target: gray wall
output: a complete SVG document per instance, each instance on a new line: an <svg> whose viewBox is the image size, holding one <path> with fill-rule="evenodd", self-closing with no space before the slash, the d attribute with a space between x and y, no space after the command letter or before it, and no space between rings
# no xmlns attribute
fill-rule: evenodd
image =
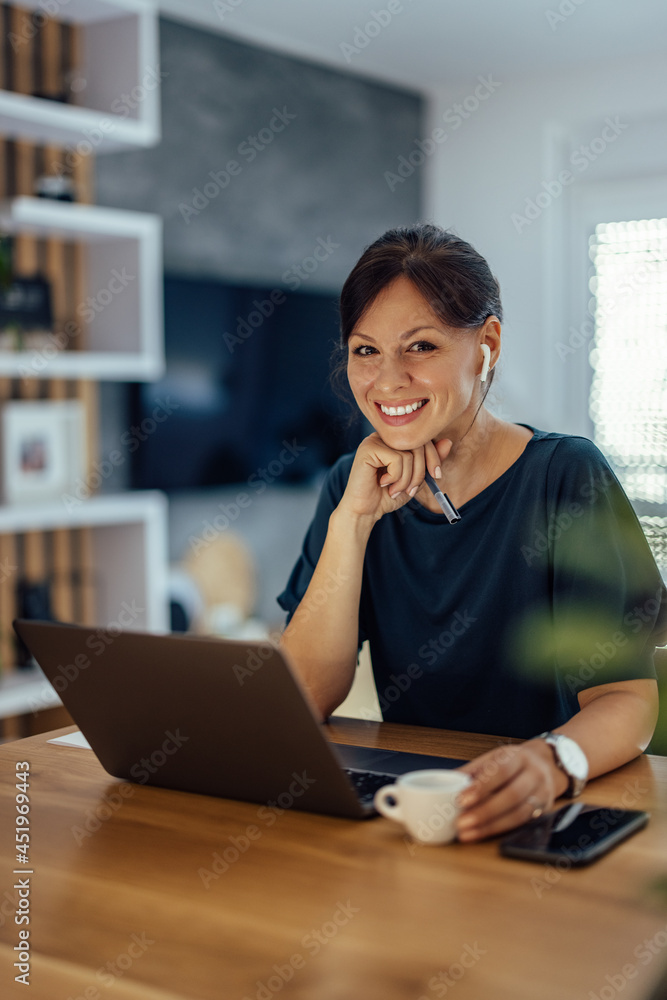
<svg viewBox="0 0 667 1000"><path fill-rule="evenodd" d="M341 244L307 280L307 288L338 289L364 245L391 225L414 222L420 215L419 181L415 175L390 192L383 173L395 167L397 155L422 134L423 101L419 96L253 47L166 19L160 19L163 139L156 148L98 157L96 199L99 204L161 214L165 225L165 270L184 274L213 276L251 282L279 282L284 272L311 254L319 236ZM221 190L208 175L224 170L231 159L238 163L238 171ZM198 214L191 214L195 189L210 183L208 204L197 200ZM296 116L286 125L274 117L274 107ZM260 151L242 144L259 133ZM271 121L283 131L271 131Z"/></svg>

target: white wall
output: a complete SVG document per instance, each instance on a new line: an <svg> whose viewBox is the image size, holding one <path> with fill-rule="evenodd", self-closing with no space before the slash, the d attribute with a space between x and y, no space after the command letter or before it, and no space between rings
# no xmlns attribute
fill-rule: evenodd
<svg viewBox="0 0 667 1000"><path fill-rule="evenodd" d="M573 288L572 270L583 275L588 261L572 261L574 207L590 191L611 180L627 180L629 191L662 176L667 182L667 61L653 58L549 76L497 80L501 84L456 128L453 115L443 121L444 113L473 92L479 81L432 95L426 136L440 126L447 134L423 165L426 217L446 227L452 227L485 255L500 280L505 310L505 348L497 382L497 412L509 419L532 423L542 428L590 434L584 400L589 372L586 347L560 359L555 344L568 342L570 324L579 328L586 316L580 291ZM564 168L574 177L532 223L512 223L513 212L524 217L527 201L544 191L542 181L555 181ZM584 170L581 155L569 160L576 148L600 136L608 117L626 126ZM667 217L667 199L658 199L652 217Z"/></svg>

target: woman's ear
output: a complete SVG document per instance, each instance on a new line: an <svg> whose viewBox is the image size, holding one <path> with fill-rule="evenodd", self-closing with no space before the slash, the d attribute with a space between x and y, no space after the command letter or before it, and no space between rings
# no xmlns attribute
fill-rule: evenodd
<svg viewBox="0 0 667 1000"><path fill-rule="evenodd" d="M480 345L484 354L484 359L483 363L486 370L486 374L488 377L488 370L494 368L499 359L501 348L501 323L495 315L492 315L487 318L480 331ZM488 368L486 368L486 352L485 348L488 348L489 354Z"/></svg>

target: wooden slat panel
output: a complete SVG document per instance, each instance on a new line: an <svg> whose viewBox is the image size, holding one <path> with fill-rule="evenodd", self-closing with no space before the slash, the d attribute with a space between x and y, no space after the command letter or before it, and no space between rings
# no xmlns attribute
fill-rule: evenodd
<svg viewBox="0 0 667 1000"><path fill-rule="evenodd" d="M94 154L84 155L77 155L72 172L77 194L77 201L86 204L92 204L94 200ZM70 62L70 69L76 71L83 65L83 34L80 26L70 23L66 28L68 35L68 42Z"/></svg>
<svg viewBox="0 0 667 1000"><path fill-rule="evenodd" d="M5 38L8 38L10 26L9 21L9 12L6 4L0 4L0 89L9 90L9 68L7 64Z"/></svg>
<svg viewBox="0 0 667 1000"><path fill-rule="evenodd" d="M15 148L16 166L15 171L16 195L31 195L34 187L36 156L36 149L34 144L26 142L15 142ZM31 236L17 235L14 241L13 270L18 276L31 277L38 273L39 267L39 248L37 239ZM37 398L40 390L39 383L34 379L26 378L19 381L21 398Z"/></svg>
<svg viewBox="0 0 667 1000"><path fill-rule="evenodd" d="M94 156L90 154L85 156L77 156L72 172L75 186L77 201L86 204L92 204L94 201Z"/></svg>
<svg viewBox="0 0 667 1000"><path fill-rule="evenodd" d="M63 79L61 69L61 26L56 20L48 18L40 30L41 52L41 91L46 96L52 97L61 96L63 89Z"/></svg>
<svg viewBox="0 0 667 1000"><path fill-rule="evenodd" d="M93 537L92 528L85 528L77 529L79 554L78 559L79 577L80 581L79 600L80 604L79 611L81 624L92 625L96 623L95 573L93 553Z"/></svg>
<svg viewBox="0 0 667 1000"><path fill-rule="evenodd" d="M14 633L11 624L17 614L16 586L17 582L17 561L16 540L13 534L0 534L0 667L3 672L12 669L15 661Z"/></svg>
<svg viewBox="0 0 667 1000"><path fill-rule="evenodd" d="M18 93L29 94L33 93L34 87L33 60L33 42L30 36L32 32L29 14L19 8L10 8L10 25L12 33L17 39L12 47L12 89Z"/></svg>
<svg viewBox="0 0 667 1000"><path fill-rule="evenodd" d="M94 461L98 456L99 433L98 420L98 384L88 380L81 380L76 383L76 397L83 402L85 409L86 437L86 451L84 465L86 472L86 481L90 484Z"/></svg>
<svg viewBox="0 0 667 1000"><path fill-rule="evenodd" d="M75 613L73 587L73 573L71 539L71 532L67 529L58 529L53 532L53 575L52 598L53 611L55 618L63 621L70 622L74 621Z"/></svg>
<svg viewBox="0 0 667 1000"><path fill-rule="evenodd" d="M7 169L7 145L4 139L0 138L0 198L4 198L9 197ZM0 43L0 51L2 51L2 46Z"/></svg>
<svg viewBox="0 0 667 1000"><path fill-rule="evenodd" d="M46 568L44 544L44 532L40 531L29 531L24 533L24 576L27 581L31 583L36 583L43 582L46 574Z"/></svg>
<svg viewBox="0 0 667 1000"><path fill-rule="evenodd" d="M77 325L78 335L72 339L72 346L80 350L87 350L89 343L89 325L83 321L78 312L78 307L85 301L87 289L87 282L85 248L82 244L73 244L71 248L70 263L71 270L70 274L71 314Z"/></svg>
<svg viewBox="0 0 667 1000"><path fill-rule="evenodd" d="M8 162L10 154L13 155L13 144L7 143L4 139L0 138L0 199L8 198L14 192L10 190L8 171ZM5 377L0 377L0 404L5 400L11 398L12 390L12 379ZM0 27L3 27L5 23L3 19L6 12L6 8L0 8ZM3 72L4 68L0 62L0 83L4 79ZM4 47L0 43L0 61L4 53ZM0 630L2 627L2 616L0 611Z"/></svg>

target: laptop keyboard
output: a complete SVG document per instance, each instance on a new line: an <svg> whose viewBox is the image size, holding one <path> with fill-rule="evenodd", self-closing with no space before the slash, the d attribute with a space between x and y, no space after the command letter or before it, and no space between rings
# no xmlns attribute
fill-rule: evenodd
<svg viewBox="0 0 667 1000"><path fill-rule="evenodd" d="M343 770L351 781L360 799L364 802L372 802L375 794L378 789L386 785L396 783L397 776L384 773L361 770L350 768L344 768Z"/></svg>

